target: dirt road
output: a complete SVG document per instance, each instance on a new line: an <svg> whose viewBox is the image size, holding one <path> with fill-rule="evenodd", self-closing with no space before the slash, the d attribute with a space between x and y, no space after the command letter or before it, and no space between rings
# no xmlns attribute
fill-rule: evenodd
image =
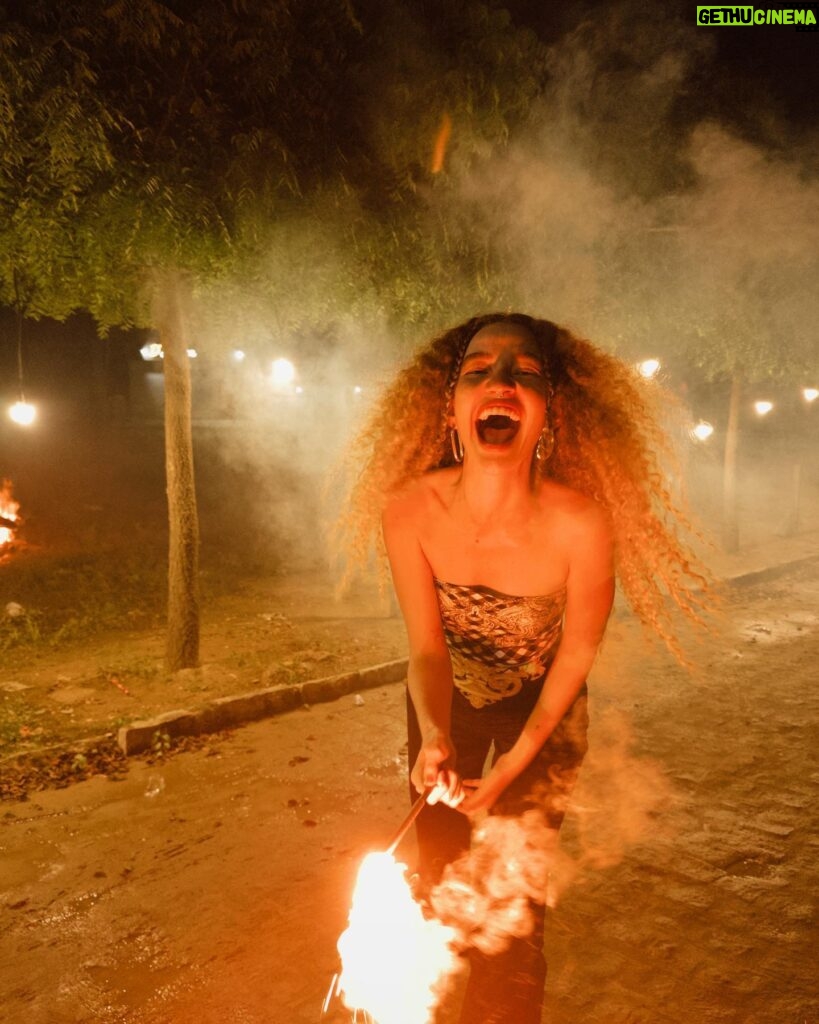
<svg viewBox="0 0 819 1024"><path fill-rule="evenodd" d="M396 685L271 719L156 766L135 765L121 782L100 778L2 807L2 893L0 939L0 1021L19 1024L314 1024L336 963L335 942L344 927L353 878L363 853L387 840L404 813L402 687ZM819 816L816 805L819 692L819 583L806 574L733 595L720 636L698 653L698 672L688 675L647 644L630 619L615 621L591 686L594 718L589 758L566 825L556 885L563 890L548 927L549 987L546 1020L553 1024L809 1024L819 1023L816 975Z"/></svg>

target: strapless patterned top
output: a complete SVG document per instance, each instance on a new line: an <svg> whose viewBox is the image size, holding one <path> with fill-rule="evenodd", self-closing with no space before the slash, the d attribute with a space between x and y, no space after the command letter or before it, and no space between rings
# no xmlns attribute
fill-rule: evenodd
<svg viewBox="0 0 819 1024"><path fill-rule="evenodd" d="M566 586L548 595L529 597L511 596L485 586L452 584L434 579L444 631L451 658L455 685L473 707L479 708L517 694L526 684L542 680L554 655L562 633L566 599Z"/></svg>

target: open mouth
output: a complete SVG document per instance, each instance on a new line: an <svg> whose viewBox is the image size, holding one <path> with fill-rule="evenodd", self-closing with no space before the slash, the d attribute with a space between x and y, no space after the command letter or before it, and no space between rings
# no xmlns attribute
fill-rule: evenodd
<svg viewBox="0 0 819 1024"><path fill-rule="evenodd" d="M508 444L515 438L520 426L520 420L518 414L509 408L499 407L489 407L482 410L476 424L478 436L482 443L490 445L503 445Z"/></svg>

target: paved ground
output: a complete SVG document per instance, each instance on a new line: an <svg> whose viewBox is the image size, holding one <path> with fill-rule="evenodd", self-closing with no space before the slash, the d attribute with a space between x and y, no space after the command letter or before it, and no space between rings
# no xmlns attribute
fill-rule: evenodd
<svg viewBox="0 0 819 1024"><path fill-rule="evenodd" d="M27 803L2 805L3 891L0 901L0 1021L24 1024L314 1024L336 963L335 943L345 924L354 875L364 853L384 843L404 815L402 687L396 684L279 716L152 767L138 762L120 782L99 777L62 791L43 792ZM802 569L784 579L734 590L719 636L697 652L697 672L688 675L645 641L630 619L616 619L592 682L593 722L590 753L564 834L558 878L562 891L547 932L550 974L545 1022L562 1024L818 1024L816 969L819 824L816 806L819 622L819 588L814 571Z"/></svg>
<svg viewBox="0 0 819 1024"><path fill-rule="evenodd" d="M819 1019L819 985L816 972L819 817L816 805L819 698L815 683L819 638L816 628L818 585L804 579L792 588L768 584L732 604L732 641L706 659L700 677L655 673L649 664L636 673L637 685L624 703L610 690L612 722L625 722L634 744L621 766L616 729L607 731L604 708L598 707L598 771L591 763L578 799L571 850L590 867L568 888L555 913L548 943L552 967L547 1020L561 1022L709 1022L815 1024ZM622 845L623 857L613 864L606 843L598 851L600 829L613 810L618 834L637 840ZM611 766L614 784L606 784L605 771ZM801 594L808 604L792 603Z"/></svg>

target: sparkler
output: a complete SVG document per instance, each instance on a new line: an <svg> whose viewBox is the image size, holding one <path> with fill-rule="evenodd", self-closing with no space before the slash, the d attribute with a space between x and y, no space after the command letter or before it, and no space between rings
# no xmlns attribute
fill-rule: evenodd
<svg viewBox="0 0 819 1024"><path fill-rule="evenodd" d="M427 790L415 802L384 852L369 853L362 862L354 891L348 927L337 942L343 968L332 981L321 1011L322 1018L336 998L350 1011L352 1024L426 1024L438 1000L438 990L442 981L456 969L457 959L454 949L455 930L428 916L413 897L406 875L406 865L395 860L393 854L425 805L431 790Z"/></svg>
<svg viewBox="0 0 819 1024"><path fill-rule="evenodd" d="M366 855L361 864L353 896L348 927L337 942L342 967L331 983L319 1019L331 1008L343 1007L347 1024L429 1024L438 1008L457 993L464 974L463 953L471 947L490 957L506 951L511 943L532 934L537 924L537 905L554 906L556 895L550 883L557 856L557 832L548 826L542 807L531 807L518 816L488 815L473 832L471 849L452 863L421 905L415 900L403 865L392 856L423 807L436 794L434 788L418 797L385 851Z"/></svg>
<svg viewBox="0 0 819 1024"><path fill-rule="evenodd" d="M426 804L431 789L428 789L418 797L387 848L386 853L390 855L394 854L398 846Z"/></svg>

